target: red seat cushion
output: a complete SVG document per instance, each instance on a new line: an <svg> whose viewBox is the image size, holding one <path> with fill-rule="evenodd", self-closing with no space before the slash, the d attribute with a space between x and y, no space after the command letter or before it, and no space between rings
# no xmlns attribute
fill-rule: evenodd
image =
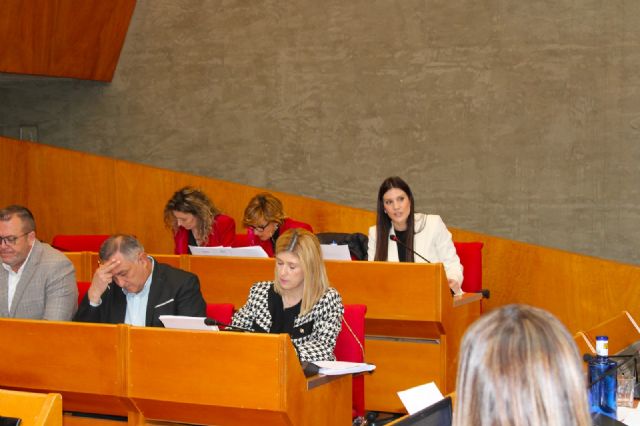
<svg viewBox="0 0 640 426"><path fill-rule="evenodd" d="M482 249L484 244L481 242L454 242L455 247L461 263L463 267L464 280L462 286L463 291L468 292L480 292L482 288Z"/></svg>
<svg viewBox="0 0 640 426"><path fill-rule="evenodd" d="M366 305L344 305L344 316L342 324L342 328L338 336L334 353L337 360L341 361L360 362L364 362L364 346ZM364 416L365 410L364 385L364 376L360 375L353 378L352 387L353 411L354 417L360 416ZM345 321L348 323L349 327L345 326Z"/></svg>
<svg viewBox="0 0 640 426"><path fill-rule="evenodd" d="M234 305L230 303L207 303L206 310L206 315L208 318L212 318L222 323L226 324L230 324L231 322L234 309Z"/></svg>
<svg viewBox="0 0 640 426"><path fill-rule="evenodd" d="M83 251L98 252L103 242L110 237L108 235L57 235L53 237L51 245L58 250L68 252L79 252Z"/></svg>
<svg viewBox="0 0 640 426"><path fill-rule="evenodd" d="M79 281L77 282L78 294L78 305L80 305L83 299L91 284L91 282Z"/></svg>

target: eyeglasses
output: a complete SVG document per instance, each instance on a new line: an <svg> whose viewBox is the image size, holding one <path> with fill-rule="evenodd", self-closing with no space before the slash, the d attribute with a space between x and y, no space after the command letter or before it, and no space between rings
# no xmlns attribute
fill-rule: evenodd
<svg viewBox="0 0 640 426"><path fill-rule="evenodd" d="M253 225L249 225L249 227L255 231L264 232L265 228L269 226L270 222L267 222L266 224L259 226Z"/></svg>
<svg viewBox="0 0 640 426"><path fill-rule="evenodd" d="M4 242L8 245L15 245L18 239L24 236L29 234L31 231L30 231L17 236L12 236L0 237L0 244L1 246Z"/></svg>

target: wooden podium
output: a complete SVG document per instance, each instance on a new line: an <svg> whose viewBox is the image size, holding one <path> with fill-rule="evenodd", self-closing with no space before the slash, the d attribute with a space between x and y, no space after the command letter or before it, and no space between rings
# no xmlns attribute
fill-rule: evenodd
<svg viewBox="0 0 640 426"><path fill-rule="evenodd" d="M164 329L108 325L0 319L0 339L5 343L0 368L0 387L33 391L54 391L62 394L63 411L120 415L127 416L129 424L144 425L147 419L220 425L308 425L349 424L351 420L351 376L305 378L288 335L274 335L220 332L168 330ZM65 415L65 424L74 424L74 417ZM86 424L86 419L76 418L77 424Z"/></svg>

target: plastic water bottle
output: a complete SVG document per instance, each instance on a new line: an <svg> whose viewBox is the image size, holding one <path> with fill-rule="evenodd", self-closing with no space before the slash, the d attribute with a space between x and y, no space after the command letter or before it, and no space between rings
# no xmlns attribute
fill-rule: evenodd
<svg viewBox="0 0 640 426"><path fill-rule="evenodd" d="M590 410L592 414L600 413L615 419L617 418L617 404L616 400L617 380L617 374L615 370L606 375L609 370L616 368L617 363L608 357L608 336L596 336L596 356L589 361L588 365L589 383L591 383L589 394Z"/></svg>

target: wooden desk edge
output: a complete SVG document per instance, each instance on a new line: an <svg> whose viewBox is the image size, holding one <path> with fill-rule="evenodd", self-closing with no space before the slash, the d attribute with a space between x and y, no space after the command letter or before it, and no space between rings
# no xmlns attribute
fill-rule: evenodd
<svg viewBox="0 0 640 426"><path fill-rule="evenodd" d="M310 390L320 386L340 379L347 375L329 375L317 374L312 376L307 379L307 390Z"/></svg>
<svg viewBox="0 0 640 426"><path fill-rule="evenodd" d="M453 296L453 307L458 307L478 301L482 299L482 293L465 293L461 295Z"/></svg>

